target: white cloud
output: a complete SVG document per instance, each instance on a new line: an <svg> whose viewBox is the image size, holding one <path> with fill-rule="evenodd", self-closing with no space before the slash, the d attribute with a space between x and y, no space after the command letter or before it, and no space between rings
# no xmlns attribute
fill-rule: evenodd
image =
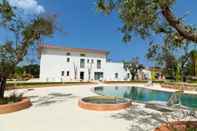
<svg viewBox="0 0 197 131"><path fill-rule="evenodd" d="M12 6L23 10L25 14L40 14L44 12L45 12L45 10L43 6L38 4L37 0L8 0L8 1L10 4Z"/></svg>

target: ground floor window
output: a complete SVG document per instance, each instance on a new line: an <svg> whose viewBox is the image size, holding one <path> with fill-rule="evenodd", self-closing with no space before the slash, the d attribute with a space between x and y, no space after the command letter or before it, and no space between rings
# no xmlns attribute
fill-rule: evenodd
<svg viewBox="0 0 197 131"><path fill-rule="evenodd" d="M64 76L65 72L63 71L61 71L61 76Z"/></svg>
<svg viewBox="0 0 197 131"><path fill-rule="evenodd" d="M118 76L118 73L115 73L115 77L117 80Z"/></svg>
<svg viewBox="0 0 197 131"><path fill-rule="evenodd" d="M67 58L67 62L70 62L70 58Z"/></svg>
<svg viewBox="0 0 197 131"><path fill-rule="evenodd" d="M130 78L130 74L128 72L127 74L127 78L129 79Z"/></svg>
<svg viewBox="0 0 197 131"><path fill-rule="evenodd" d="M102 80L103 78L103 72L95 72L94 75L94 79L97 80Z"/></svg>
<svg viewBox="0 0 197 131"><path fill-rule="evenodd" d="M80 72L80 80L84 80L84 74L85 76L84 72Z"/></svg>
<svg viewBox="0 0 197 131"><path fill-rule="evenodd" d="M67 70L67 76L71 75L70 74L69 70L68 72Z"/></svg>

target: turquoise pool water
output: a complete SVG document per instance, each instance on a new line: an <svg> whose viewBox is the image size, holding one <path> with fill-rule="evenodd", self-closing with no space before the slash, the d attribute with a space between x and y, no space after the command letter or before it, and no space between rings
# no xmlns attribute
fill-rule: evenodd
<svg viewBox="0 0 197 131"><path fill-rule="evenodd" d="M121 87L115 86L113 87L95 87L95 92L101 95L110 96L115 96L127 98L140 102L157 101L168 101L168 100L172 94L171 92L167 92L163 91L153 90L145 88L137 87ZM181 97L181 103L184 107L185 106L193 108L197 108L197 95L183 94Z"/></svg>

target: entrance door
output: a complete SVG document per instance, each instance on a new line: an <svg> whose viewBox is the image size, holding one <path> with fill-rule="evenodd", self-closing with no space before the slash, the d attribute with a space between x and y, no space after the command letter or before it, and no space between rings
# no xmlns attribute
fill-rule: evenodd
<svg viewBox="0 0 197 131"><path fill-rule="evenodd" d="M84 72L80 72L80 80L84 80Z"/></svg>
<svg viewBox="0 0 197 131"><path fill-rule="evenodd" d="M94 75L94 79L97 80L102 80L103 78L103 72L95 72Z"/></svg>

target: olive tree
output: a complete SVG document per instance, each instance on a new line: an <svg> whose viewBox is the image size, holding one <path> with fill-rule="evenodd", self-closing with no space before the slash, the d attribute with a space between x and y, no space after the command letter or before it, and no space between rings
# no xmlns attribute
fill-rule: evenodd
<svg viewBox="0 0 197 131"><path fill-rule="evenodd" d="M178 76L175 78L179 78L177 73L180 72L183 78L183 71L182 69L186 66L188 62L189 54L184 52L179 54L178 53L174 54L171 52L176 52L176 50L180 50L180 48L184 48L188 46L188 44L194 43L196 46L197 40L197 28L193 25L186 24L184 21L185 14L182 16L175 16L173 12L174 12L173 8L176 2L179 2L175 0L97 0L97 9L103 12L108 15L113 11L117 13L119 17L123 24L120 30L123 34L123 42L130 42L135 34L137 34L143 39L148 39L150 43L154 43L154 39L151 40L152 36L162 38L163 41L154 45L152 44L151 45L148 51L148 58L158 62L160 66L165 67L165 71L168 75L170 73L171 76ZM155 56L151 55L155 53Z"/></svg>
<svg viewBox="0 0 197 131"><path fill-rule="evenodd" d="M23 20L19 18L17 13L15 12L15 8L10 6L10 5L6 0L2 0L4 1L0 3L0 18L1 28L5 28L10 31L9 32L14 34L17 37L10 37L9 41L1 42L0 45L0 98L4 98L4 94L6 83L6 79L15 71L15 67L21 62L28 52L29 47L39 42L42 37L47 36L52 36L52 35L54 31L54 21L53 17L46 17L39 15L27 20Z"/></svg>
<svg viewBox="0 0 197 131"><path fill-rule="evenodd" d="M104 13L109 14L113 11L118 12L116 13L120 16L119 17L123 23L123 27L121 28L121 32L124 33L123 41L128 42L131 40L133 34L137 33L138 34L144 39L153 34L153 35L160 34L164 34L163 39L168 38L164 36L171 36L172 38L173 43L180 43L180 44L185 40L191 41L195 43L197 43L197 32L196 27L190 25L186 25L183 20L184 16L176 17L173 12L173 7L176 1L177 0L97 0L97 8L101 11L106 12Z"/></svg>
<svg viewBox="0 0 197 131"><path fill-rule="evenodd" d="M124 68L127 72L127 70L130 72L131 76L131 80L134 80L138 73L138 71L144 69L144 66L143 65L139 63L139 59L136 57L134 58L130 61L125 61L123 62L124 66Z"/></svg>
<svg viewBox="0 0 197 131"><path fill-rule="evenodd" d="M197 76L197 50L192 50L190 54L191 58L192 66L192 74L193 76Z"/></svg>
<svg viewBox="0 0 197 131"><path fill-rule="evenodd" d="M190 53L193 48L192 44L186 43L179 45L169 43L166 43L162 44L151 44L149 47L148 52L146 55L147 58L155 63L155 65L160 66L162 69L164 75L168 78L173 78L177 80L177 81L182 80L184 80L185 77L189 75L187 69L188 71L188 64L190 60L191 53Z"/></svg>

